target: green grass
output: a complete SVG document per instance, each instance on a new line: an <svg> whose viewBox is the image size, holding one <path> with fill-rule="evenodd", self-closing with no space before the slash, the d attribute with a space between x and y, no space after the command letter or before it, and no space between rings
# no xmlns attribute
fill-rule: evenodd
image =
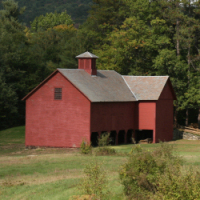
<svg viewBox="0 0 200 200"><path fill-rule="evenodd" d="M17 152L23 150L25 146L25 127L23 126L19 126L21 127L17 127L8 129L1 131L0 132L0 155L4 155L8 153L9 154L13 152Z"/></svg>
<svg viewBox="0 0 200 200"><path fill-rule="evenodd" d="M0 199L10 199L14 200L23 199L46 199L69 199L71 195L81 194L77 186L84 174L83 171L86 165L90 162L97 160L98 162L103 164L103 168L106 170L107 174L109 188L112 188L110 198L116 200L125 199L123 192L123 187L120 182L119 177L119 168L127 159L127 155L135 145L123 145L110 147L116 149L118 155L107 156L81 155L77 149L49 148L29 149L25 149L24 126L0 131ZM168 143L175 146L176 152L186 160L185 164L187 167L193 165L199 168L200 164L200 141L177 140ZM152 150L160 144L142 144L141 146L146 149Z"/></svg>
<svg viewBox="0 0 200 200"><path fill-rule="evenodd" d="M0 132L0 143L1 147L2 145L11 144L21 144L23 143L24 145L25 139L25 128L24 126L20 126L18 127L12 128L1 131Z"/></svg>

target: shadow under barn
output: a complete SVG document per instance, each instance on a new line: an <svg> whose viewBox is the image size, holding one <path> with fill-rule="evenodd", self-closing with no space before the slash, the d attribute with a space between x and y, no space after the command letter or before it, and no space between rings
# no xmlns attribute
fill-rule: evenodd
<svg viewBox="0 0 200 200"><path fill-rule="evenodd" d="M111 131L110 133L109 144L114 145L116 145L116 138L117 132L115 131Z"/></svg>
<svg viewBox="0 0 200 200"><path fill-rule="evenodd" d="M132 144L134 142L132 141L133 135L133 130L131 128L129 131L128 129L127 136L127 144Z"/></svg>
<svg viewBox="0 0 200 200"><path fill-rule="evenodd" d="M99 137L98 132L92 132L91 135L91 145L94 147L98 146L98 139Z"/></svg>
<svg viewBox="0 0 200 200"><path fill-rule="evenodd" d="M149 143L152 143L153 139L153 130L136 130L135 135L135 137L136 143L140 143L138 142L146 140L148 144Z"/></svg>
<svg viewBox="0 0 200 200"><path fill-rule="evenodd" d="M118 145L123 144L125 144L125 131L124 130L120 130L118 134Z"/></svg>

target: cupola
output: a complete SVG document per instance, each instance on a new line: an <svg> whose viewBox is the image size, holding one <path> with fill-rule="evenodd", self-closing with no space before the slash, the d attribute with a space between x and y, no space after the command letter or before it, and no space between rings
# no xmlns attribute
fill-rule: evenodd
<svg viewBox="0 0 200 200"><path fill-rule="evenodd" d="M96 59L98 58L97 56L87 51L87 52L84 53L77 56L75 57L78 58L78 69L83 69L88 73L91 75L97 75L96 63Z"/></svg>

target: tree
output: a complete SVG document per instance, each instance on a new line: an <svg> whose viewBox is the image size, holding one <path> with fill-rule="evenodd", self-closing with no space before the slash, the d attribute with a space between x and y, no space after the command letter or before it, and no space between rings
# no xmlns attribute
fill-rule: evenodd
<svg viewBox="0 0 200 200"><path fill-rule="evenodd" d="M128 8L125 0L119 0L121 1L113 0L93 0L93 3L87 19L85 23L81 26L80 25L79 34L80 39L81 37L82 44L87 51L91 51L95 49L100 49L102 45L110 41L106 40L106 38L115 28L119 28L121 26L128 15L129 11L129 8Z"/></svg>
<svg viewBox="0 0 200 200"><path fill-rule="evenodd" d="M26 40L24 32L23 33L24 28L17 20L18 16L23 12L23 9L19 9L18 4L12 0L8 0L3 2L2 1L4 9L0 11L0 67L1 65L0 72L0 91L1 95L0 96L1 112L0 119L2 123L0 125L0 129L15 125L22 119L21 116L25 114L19 114L18 111L20 103L19 98L18 92L22 86L19 83L22 76L24 72L21 68L22 61L20 58L23 51L23 47L25 46Z"/></svg>
<svg viewBox="0 0 200 200"><path fill-rule="evenodd" d="M15 120L13 117L13 115L16 116L17 110L17 95L13 88L7 84L6 84L2 73L0 73L0 120L1 122L0 129L3 129L13 125Z"/></svg>
<svg viewBox="0 0 200 200"><path fill-rule="evenodd" d="M177 121L177 112L186 109L186 126L188 123L188 109L195 109L199 104L199 85L198 81L199 77L199 35L199 3L192 4L190 1L172 0L130 0L113 2L100 0L93 6L90 17L87 22L89 25L85 30L85 34L87 33L88 40L86 46L99 56L98 65L100 69L113 69L123 74L140 75L169 75L172 81L178 99L174 104L176 108L175 113L175 121ZM123 5L117 11L119 12L114 12L119 4ZM126 15L120 9L126 10ZM95 17L93 13L97 13ZM88 32L87 32L89 26L90 28ZM91 43L88 42L90 38Z"/></svg>
<svg viewBox="0 0 200 200"><path fill-rule="evenodd" d="M65 12L57 13L58 12L52 13L46 13L46 15L40 15L40 16L35 18L33 22L31 23L31 27L32 31L46 31L46 30L62 24L69 25L73 24L73 20L71 18L67 13L66 10Z"/></svg>

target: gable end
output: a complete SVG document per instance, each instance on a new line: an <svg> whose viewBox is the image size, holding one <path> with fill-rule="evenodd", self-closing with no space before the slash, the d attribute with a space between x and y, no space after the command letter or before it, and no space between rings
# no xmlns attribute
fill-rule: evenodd
<svg viewBox="0 0 200 200"><path fill-rule="evenodd" d="M41 87L51 78L60 71L56 70L45 79L37 86L30 92L22 99L23 101L30 97L33 93L34 93Z"/></svg>
<svg viewBox="0 0 200 200"><path fill-rule="evenodd" d="M166 99L177 100L176 95L173 88L169 77L165 85L164 86L162 91L158 99L160 100L161 99Z"/></svg>
<svg viewBox="0 0 200 200"><path fill-rule="evenodd" d="M49 80L58 73L62 75L65 79L71 83L79 92L91 102L91 100L78 88L68 79L67 78L67 77L62 74L57 68L52 74L51 74L43 81L29 93L21 100L25 100L27 99L33 94L40 88Z"/></svg>

